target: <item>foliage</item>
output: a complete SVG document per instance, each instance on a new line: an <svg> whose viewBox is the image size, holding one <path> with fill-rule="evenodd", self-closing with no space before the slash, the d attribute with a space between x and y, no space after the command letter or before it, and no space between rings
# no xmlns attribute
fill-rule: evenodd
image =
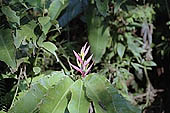
<svg viewBox="0 0 170 113"><path fill-rule="evenodd" d="M26 92L21 92L23 96L19 96L17 101L16 101L14 105L9 112L10 113L30 112L40 112L44 113L48 112L55 113L57 112L64 113L65 110L67 106L70 113L88 113L89 108L92 103L94 104L94 108L96 112L103 113L107 112L108 113L117 113L121 112L132 113L132 112L139 113L140 111L136 108L132 106L124 99L122 97L113 87L107 80L104 76L96 74L92 74L88 75L84 80L79 79L75 82L61 72L52 72L51 75L48 75L39 79L39 80L32 84L31 88ZM31 105L27 108L26 105ZM55 82L51 82L52 79ZM122 106L123 103L123 108Z"/></svg>
<svg viewBox="0 0 170 113"><path fill-rule="evenodd" d="M140 100L135 99L135 95L145 92L151 86L147 71L152 70L152 66L157 66L153 61L152 52L153 43L150 44L154 28L153 23L155 13L153 4L143 4L139 1L127 0L57 0L9 0L11 1L2 0L0 3L0 53L0 64L6 70L0 71L0 91L2 90L0 105L0 110L11 113L48 113L46 112L55 113L95 113L140 113L139 109L130 104L140 104ZM89 56L88 52L81 50L80 54L75 52L79 50L81 44L88 41L90 46L87 49L88 51L91 46L90 52L94 55ZM142 80L147 79L146 88L139 88L135 79ZM8 86L9 90L7 91L3 89L7 86L3 85L8 83L7 79L12 80ZM73 73L72 67L82 73L82 78L78 72ZM145 107L149 105L149 98L145 97L146 102ZM167 44L161 44L157 46L166 48ZM135 92L132 93L128 87L132 87ZM82 23L82 26L78 23L74 24L74 21ZM72 50L76 57L76 61L73 56ZM73 64L77 61L78 67ZM89 74L90 70L96 73ZM85 56L89 58L86 61L84 58ZM93 60L91 65L89 65L90 60ZM1 104L7 100L7 104ZM59 70L57 72L52 70ZM85 45L83 48L86 49ZM144 105L139 106L143 107Z"/></svg>

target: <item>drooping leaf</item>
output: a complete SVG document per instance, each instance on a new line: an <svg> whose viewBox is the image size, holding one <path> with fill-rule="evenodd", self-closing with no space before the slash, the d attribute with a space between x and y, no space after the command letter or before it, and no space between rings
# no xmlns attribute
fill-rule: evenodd
<svg viewBox="0 0 170 113"><path fill-rule="evenodd" d="M42 27L42 31L43 31L45 35L47 34L52 24L50 22L50 17L48 16L44 17L39 17L38 20Z"/></svg>
<svg viewBox="0 0 170 113"><path fill-rule="evenodd" d="M49 11L49 15L51 19L52 20L56 20L63 9L65 9L68 4L68 0L60 1L62 0L53 0L51 4L50 3Z"/></svg>
<svg viewBox="0 0 170 113"><path fill-rule="evenodd" d="M88 102L85 96L85 93L83 87L83 81L79 79L80 80L77 80L74 84L74 85L71 89L72 95L71 99L68 105L68 110L69 108L70 113L88 113L89 107L90 107L90 103Z"/></svg>
<svg viewBox="0 0 170 113"><path fill-rule="evenodd" d="M119 94L117 90L113 88L113 87L104 76L99 75L95 74L90 74L86 77L85 82L86 92L88 97L94 102L95 108L97 112L102 113L140 113L140 110L133 106L128 102ZM98 109L100 110L97 110Z"/></svg>
<svg viewBox="0 0 170 113"><path fill-rule="evenodd" d="M106 29L102 23L102 18L98 16L95 16L95 11L91 14L93 15L89 15L88 20L88 38L91 48L91 52L93 53L94 57L96 63L100 62L100 61L102 57L105 52L107 45L110 34L109 33L109 29L107 26Z"/></svg>
<svg viewBox="0 0 170 113"><path fill-rule="evenodd" d="M15 54L16 54L15 52L15 48L13 42L12 35L12 31L8 29L6 30L0 30L0 51L1 55L0 56L0 60L3 61L10 66L14 68L16 67L16 63Z"/></svg>
<svg viewBox="0 0 170 113"><path fill-rule="evenodd" d="M1 9L4 14L5 14L8 21L11 22L18 23L16 24L20 25L20 19L16 14L16 12L12 10L9 6L3 6Z"/></svg>
<svg viewBox="0 0 170 113"><path fill-rule="evenodd" d="M109 2L109 0L95 0L96 2L97 7L99 11L101 14L101 15L106 16L107 14L107 12L109 8L108 4Z"/></svg>
<svg viewBox="0 0 170 113"><path fill-rule="evenodd" d="M67 95L70 90L70 88L75 84L73 84L74 82L68 77L66 77L60 81L55 85L47 91L47 93L42 102L40 105L40 113L64 113L65 110L67 105L68 100L67 99Z"/></svg>
<svg viewBox="0 0 170 113"><path fill-rule="evenodd" d="M57 48L56 45L50 42L43 42L42 45L42 47L51 53L56 57L56 58L58 62L58 57L56 53Z"/></svg>
<svg viewBox="0 0 170 113"><path fill-rule="evenodd" d="M122 59L123 56L125 51L125 46L123 44L119 43L118 43L117 47L117 51L120 58Z"/></svg>

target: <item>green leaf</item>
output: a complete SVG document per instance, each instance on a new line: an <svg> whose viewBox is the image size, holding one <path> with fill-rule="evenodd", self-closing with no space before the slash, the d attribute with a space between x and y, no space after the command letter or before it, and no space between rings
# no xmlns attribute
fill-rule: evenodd
<svg viewBox="0 0 170 113"><path fill-rule="evenodd" d="M135 69L136 70L140 70L140 68L144 68L144 66L140 65L141 64L131 62L131 64Z"/></svg>
<svg viewBox="0 0 170 113"><path fill-rule="evenodd" d="M107 12L109 8L108 4L109 2L109 0L102 0L104 1L100 0L95 0L96 2L97 7L100 13L104 16L108 15L107 14Z"/></svg>
<svg viewBox="0 0 170 113"><path fill-rule="evenodd" d="M8 112L2 111L0 111L0 113L6 113Z"/></svg>
<svg viewBox="0 0 170 113"><path fill-rule="evenodd" d="M33 111L39 108L39 104L40 104L44 96L47 92L50 87L54 85L60 81L65 77L64 73L59 71L60 72L53 72L50 74L40 78L38 77L34 77L32 81L33 82L30 89L26 92L22 92L18 94L20 95L16 97L18 98L14 104L14 106L10 109L9 113L33 113Z"/></svg>
<svg viewBox="0 0 170 113"><path fill-rule="evenodd" d="M67 105L68 100L67 99L67 95L70 90L70 89L74 84L72 83L74 83L69 77L65 77L65 78L59 81L56 85L51 87L48 91L42 102L39 106L40 110L40 113L64 113L65 110Z"/></svg>
<svg viewBox="0 0 170 113"><path fill-rule="evenodd" d="M57 61L59 61L58 58L57 54L56 53L57 48L56 45L50 42L43 42L42 45L43 48L51 53L56 57Z"/></svg>
<svg viewBox="0 0 170 113"><path fill-rule="evenodd" d="M50 3L49 11L49 15L51 19L52 20L56 20L63 9L65 9L68 4L68 0L53 0L51 4Z"/></svg>
<svg viewBox="0 0 170 113"><path fill-rule="evenodd" d="M109 38L110 34L109 33L109 27L105 28L105 27L102 23L101 25L102 19L102 18L98 16L95 16L95 11L94 11L92 16L91 14L88 18L88 39L91 47L91 51L94 55L94 58L96 63L100 62L100 61L102 57L105 52Z"/></svg>
<svg viewBox="0 0 170 113"><path fill-rule="evenodd" d="M144 60L143 65L148 66L156 66L158 65L154 62L152 61L145 61Z"/></svg>
<svg viewBox="0 0 170 113"><path fill-rule="evenodd" d="M90 104L87 100L85 96L85 93L83 87L83 81L79 79L80 80L77 80L74 84L71 89L72 95L71 99L68 105L68 110L69 108L70 113L88 113L88 112L90 105Z"/></svg>
<svg viewBox="0 0 170 113"><path fill-rule="evenodd" d="M33 71L35 74L35 75L40 73L41 72L41 68L39 67L33 67Z"/></svg>
<svg viewBox="0 0 170 113"><path fill-rule="evenodd" d="M122 59L123 56L125 51L125 46L123 44L119 43L118 43L117 47L117 51L120 58Z"/></svg>
<svg viewBox="0 0 170 113"><path fill-rule="evenodd" d="M34 30L37 24L33 21L32 21L30 22L29 23L22 26L21 25L21 30L17 30L16 33L16 37L14 37L14 43L16 47L16 48L20 48L19 47L24 39L25 40L31 41L32 38L34 44L36 45L36 42L37 38L35 34L34 35Z"/></svg>
<svg viewBox="0 0 170 113"><path fill-rule="evenodd" d="M8 21L11 22L18 23L16 24L20 25L20 19L16 14L16 12L12 10L9 6L3 6L1 9L4 14L5 14Z"/></svg>
<svg viewBox="0 0 170 113"><path fill-rule="evenodd" d="M36 85L33 85L29 91L22 97L24 98L22 98L16 102L14 106L13 105L12 109L10 109L9 113L33 113L34 109L36 109L37 108L39 103L46 92L47 91L43 86L39 84L34 84Z"/></svg>
<svg viewBox="0 0 170 113"><path fill-rule="evenodd" d="M8 29L6 30L0 30L0 51L1 55L0 56L0 60L3 61L10 66L14 68L16 68L17 64L16 66L15 52L15 48L13 42L12 35L12 31Z"/></svg>
<svg viewBox="0 0 170 113"><path fill-rule="evenodd" d="M127 1L128 0L116 0L115 4L114 13L115 15L117 13L121 5Z"/></svg>
<svg viewBox="0 0 170 113"><path fill-rule="evenodd" d="M52 24L50 22L50 17L48 16L44 17L39 17L38 20L42 27L42 31L43 31L45 35L47 34Z"/></svg>
<svg viewBox="0 0 170 113"><path fill-rule="evenodd" d="M86 77L85 82L86 92L88 97L94 102L95 108L98 113L140 113L140 110L133 106L129 103L119 94L117 90L113 88L112 84L109 83L107 79L103 76L95 74L90 74Z"/></svg>

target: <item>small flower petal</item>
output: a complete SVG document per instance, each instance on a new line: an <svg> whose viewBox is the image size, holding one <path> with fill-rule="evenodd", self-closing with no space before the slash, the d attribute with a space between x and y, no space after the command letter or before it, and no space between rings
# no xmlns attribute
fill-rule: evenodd
<svg viewBox="0 0 170 113"><path fill-rule="evenodd" d="M84 72L81 70L81 69L74 65L69 62L69 65L72 67L76 70L82 73Z"/></svg>
<svg viewBox="0 0 170 113"><path fill-rule="evenodd" d="M83 61L79 55L73 50L73 52L76 57L80 62L82 65L83 63Z"/></svg>
<svg viewBox="0 0 170 113"><path fill-rule="evenodd" d="M89 67L85 73L84 76L86 76L89 72L92 67L92 65L95 63L93 62Z"/></svg>
<svg viewBox="0 0 170 113"><path fill-rule="evenodd" d="M90 46L87 46L89 47L85 50L84 54L84 58L86 56L90 48Z"/></svg>
<svg viewBox="0 0 170 113"><path fill-rule="evenodd" d="M83 47L82 46L81 52L81 56L83 54L86 48L87 43L87 41Z"/></svg>
<svg viewBox="0 0 170 113"><path fill-rule="evenodd" d="M85 67L91 60L93 56L93 54L85 61L83 66Z"/></svg>

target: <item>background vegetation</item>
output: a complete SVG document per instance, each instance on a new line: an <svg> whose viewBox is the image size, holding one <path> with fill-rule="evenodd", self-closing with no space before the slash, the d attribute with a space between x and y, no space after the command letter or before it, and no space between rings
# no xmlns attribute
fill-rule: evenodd
<svg viewBox="0 0 170 113"><path fill-rule="evenodd" d="M0 109L2 113L8 112L11 113L88 113L138 113L142 112L147 113L169 113L170 100L168 96L170 93L169 74L170 64L169 53L170 49L169 46L170 2L167 0L159 0L155 1L151 0L0 0L0 90ZM84 78L81 77L80 73L72 69L68 62L76 64L76 60L74 56L73 51L79 52L81 48L87 41L90 46L90 51L88 55L93 54L93 60L94 64L89 75Z"/></svg>

